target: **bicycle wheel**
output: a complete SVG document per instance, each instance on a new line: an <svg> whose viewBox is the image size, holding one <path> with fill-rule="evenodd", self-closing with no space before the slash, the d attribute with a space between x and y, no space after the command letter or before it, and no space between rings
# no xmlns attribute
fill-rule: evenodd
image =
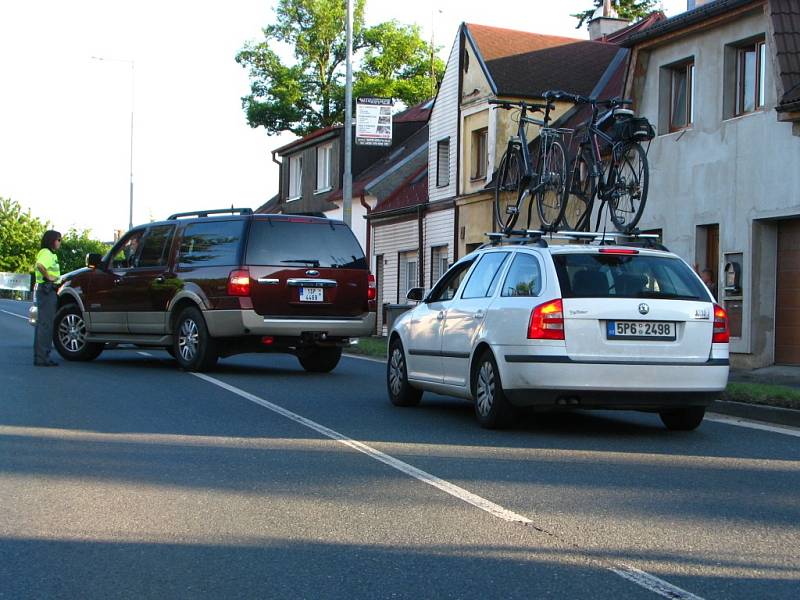
<svg viewBox="0 0 800 600"><path fill-rule="evenodd" d="M595 192L595 181L591 174L591 158L587 149L583 149L578 152L573 161L570 171L570 176L567 188L567 197L565 203L565 208L561 221L562 228L571 231L588 230L590 218L589 212Z"/></svg>
<svg viewBox="0 0 800 600"><path fill-rule="evenodd" d="M496 177L494 206L495 210L495 220L499 230L506 233L512 230L519 216L520 200L523 191L522 182L523 173L522 156L519 148L512 148L505 152L501 160Z"/></svg>
<svg viewBox="0 0 800 600"><path fill-rule="evenodd" d="M547 146L545 151L540 158L537 170L539 174L539 183L536 195L536 203L538 212L542 225L546 227L553 227L558 225L563 215L566 204L566 196L568 172L565 152L559 140L553 140Z"/></svg>
<svg viewBox="0 0 800 600"><path fill-rule="evenodd" d="M641 217L646 202L649 182L649 168L646 154L641 145L635 142L630 142L623 147L614 165L613 185L609 202L610 215L613 223L621 231L628 231L635 227Z"/></svg>

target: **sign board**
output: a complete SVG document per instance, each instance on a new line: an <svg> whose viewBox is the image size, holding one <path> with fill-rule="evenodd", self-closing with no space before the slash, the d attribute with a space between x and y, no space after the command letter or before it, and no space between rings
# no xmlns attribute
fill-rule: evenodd
<svg viewBox="0 0 800 600"><path fill-rule="evenodd" d="M31 275L29 274L10 273L6 272L0 272L0 289L30 292L31 286Z"/></svg>
<svg viewBox="0 0 800 600"><path fill-rule="evenodd" d="M393 98L361 97L356 100L356 132L355 141L356 145L391 146L392 142L392 120Z"/></svg>

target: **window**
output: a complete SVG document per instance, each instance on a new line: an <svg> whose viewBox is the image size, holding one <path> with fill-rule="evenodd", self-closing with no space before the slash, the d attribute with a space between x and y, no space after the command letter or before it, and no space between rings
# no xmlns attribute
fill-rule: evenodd
<svg viewBox="0 0 800 600"><path fill-rule="evenodd" d="M428 300L430 302L437 302L451 300L455 295L464 277L473 263L474 258L456 263L440 280L433 289Z"/></svg>
<svg viewBox="0 0 800 600"><path fill-rule="evenodd" d="M178 262L180 267L211 266L231 266L239 264L239 241L243 232L245 221L241 220L231 221L219 221L215 220L187 225L184 231L180 246Z"/></svg>
<svg viewBox="0 0 800 600"><path fill-rule="evenodd" d="M449 185L449 168L450 158L449 160L450 148L449 139L437 141L436 183L438 187L443 187Z"/></svg>
<svg viewBox="0 0 800 600"><path fill-rule="evenodd" d="M399 288L398 288L400 299L404 299L409 290L418 286L418 259L416 250L399 254Z"/></svg>
<svg viewBox="0 0 800 600"><path fill-rule="evenodd" d="M691 126L694 121L694 61L690 60L668 69L670 82L670 105L669 131L677 131Z"/></svg>
<svg viewBox="0 0 800 600"><path fill-rule="evenodd" d="M332 145L331 143L316 147L316 180L315 191L319 192L331 189L331 165Z"/></svg>
<svg viewBox="0 0 800 600"><path fill-rule="evenodd" d="M752 112L764 106L765 102L765 80L766 60L765 44L762 40L737 48L736 71L736 116Z"/></svg>
<svg viewBox="0 0 800 600"><path fill-rule="evenodd" d="M542 286L541 273L539 262L533 255L525 253L518 253L515 257L512 263L503 285L501 295L507 297L514 297L521 296L526 297L539 295Z"/></svg>
<svg viewBox="0 0 800 600"><path fill-rule="evenodd" d="M431 247L431 288L436 283L447 270L449 257L448 252L448 246Z"/></svg>
<svg viewBox="0 0 800 600"><path fill-rule="evenodd" d="M294 200L299 198L302 194L303 163L302 156L292 156L289 160L289 185L288 200Z"/></svg>
<svg viewBox="0 0 800 600"><path fill-rule="evenodd" d="M111 269L123 269L132 268L137 266L140 244L144 231L142 228L129 234L117 247L113 253L113 257L111 264Z"/></svg>
<svg viewBox="0 0 800 600"><path fill-rule="evenodd" d="M143 241L141 254L137 264L138 267L155 267L167 264L169 256L169 251L175 227L171 225L153 226L148 231Z"/></svg>
<svg viewBox="0 0 800 600"><path fill-rule="evenodd" d="M487 152L488 128L483 128L472 132L472 179L482 179L486 177L487 171L488 154Z"/></svg>
<svg viewBox="0 0 800 600"><path fill-rule="evenodd" d="M502 267L509 254L508 252L491 252L483 255L470 277L462 295L462 299L479 298L488 297L494 294Z"/></svg>

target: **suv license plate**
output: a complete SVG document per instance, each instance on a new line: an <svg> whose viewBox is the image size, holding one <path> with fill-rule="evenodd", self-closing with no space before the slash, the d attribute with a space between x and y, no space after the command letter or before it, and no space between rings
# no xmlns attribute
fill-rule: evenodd
<svg viewBox="0 0 800 600"><path fill-rule="evenodd" d="M630 340L651 340L649 339L672 341L676 340L676 324L672 322L632 321L607 321L607 339Z"/></svg>
<svg viewBox="0 0 800 600"><path fill-rule="evenodd" d="M300 301L307 302L323 302L323 288L319 287L300 287Z"/></svg>

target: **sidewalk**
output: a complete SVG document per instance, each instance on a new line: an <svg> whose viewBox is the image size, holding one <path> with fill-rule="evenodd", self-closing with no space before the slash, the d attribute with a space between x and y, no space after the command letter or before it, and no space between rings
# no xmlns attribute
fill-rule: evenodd
<svg viewBox="0 0 800 600"><path fill-rule="evenodd" d="M724 401L716 401L709 409L710 411L726 415L789 426L800 427L800 410L787 409L747 403ZM770 385L780 385L800 389L800 367L784 366L774 366L751 370L731 369L729 375L729 382L742 383L750 383Z"/></svg>

